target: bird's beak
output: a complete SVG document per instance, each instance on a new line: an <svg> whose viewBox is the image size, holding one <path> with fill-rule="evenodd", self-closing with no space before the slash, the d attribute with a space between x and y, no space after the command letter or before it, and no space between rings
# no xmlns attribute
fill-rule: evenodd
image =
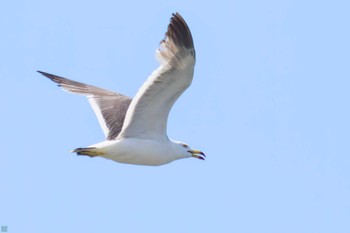
<svg viewBox="0 0 350 233"><path fill-rule="evenodd" d="M205 160L205 156L206 157L204 153L202 151L196 150L189 150L189 151L192 155L192 157L203 160Z"/></svg>

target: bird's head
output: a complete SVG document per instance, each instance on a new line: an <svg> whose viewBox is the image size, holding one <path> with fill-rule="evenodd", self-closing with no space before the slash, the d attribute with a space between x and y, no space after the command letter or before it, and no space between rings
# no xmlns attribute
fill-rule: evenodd
<svg viewBox="0 0 350 233"><path fill-rule="evenodd" d="M178 149L178 153L181 158L186 158L193 157L198 159L205 160L205 155L202 151L198 150L192 149L185 143L177 141L174 141L174 142L176 146L177 151Z"/></svg>

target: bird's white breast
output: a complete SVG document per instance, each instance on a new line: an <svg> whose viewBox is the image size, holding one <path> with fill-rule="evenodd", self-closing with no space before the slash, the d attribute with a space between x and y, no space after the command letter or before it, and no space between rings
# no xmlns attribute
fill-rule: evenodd
<svg viewBox="0 0 350 233"><path fill-rule="evenodd" d="M180 158L173 146L172 141L162 142L152 140L132 138L123 138L116 140L106 141L90 146L95 147L104 152L104 156L103 154L102 157L116 161L122 163L132 164L147 165L152 165L154 166L166 164Z"/></svg>

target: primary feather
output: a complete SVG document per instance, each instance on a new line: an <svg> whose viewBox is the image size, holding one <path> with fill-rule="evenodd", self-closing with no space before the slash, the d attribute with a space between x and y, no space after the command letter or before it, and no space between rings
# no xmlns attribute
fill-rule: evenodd
<svg viewBox="0 0 350 233"><path fill-rule="evenodd" d="M188 87L192 83L195 61L195 52L191 33L183 18L176 12L171 19L164 39L161 41L160 46L156 53L156 57L160 62L160 66L151 75L141 87L132 101L127 112L122 130L119 137L134 137L146 139L152 139L167 140L166 130L168 114L174 103L178 98Z"/></svg>
<svg viewBox="0 0 350 233"><path fill-rule="evenodd" d="M72 93L79 94L87 96L89 102L97 117L101 127L105 135L106 139L111 140L116 138L119 134L122 128L127 110L131 102L131 98L121 94L90 85L75 81L55 75L40 71L37 71L58 84L58 86L67 91Z"/></svg>

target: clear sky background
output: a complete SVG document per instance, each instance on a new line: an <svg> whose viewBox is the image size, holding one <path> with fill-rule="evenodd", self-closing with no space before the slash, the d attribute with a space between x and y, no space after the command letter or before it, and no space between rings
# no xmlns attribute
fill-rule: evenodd
<svg viewBox="0 0 350 233"><path fill-rule="evenodd" d="M3 1L0 5L0 77L1 81L0 102L0 226L8 226L8 232L56 233L61 232L189 232L290 233L343 233L350 232L350 110L350 62L349 1L329 1L253 1L114 1L110 0L90 1L55 1L29 0L25 1ZM85 98L62 91L35 71L40 70L117 91L132 97L147 77L158 65L154 58L154 53L166 30L171 13L179 11L191 28L197 53L197 61L193 83L172 109L167 132L170 137L187 142L191 147L203 150L207 155L207 160L183 159L161 167L150 167L120 164L100 158L79 157L68 152L72 149L102 141L104 137L96 119Z"/></svg>

